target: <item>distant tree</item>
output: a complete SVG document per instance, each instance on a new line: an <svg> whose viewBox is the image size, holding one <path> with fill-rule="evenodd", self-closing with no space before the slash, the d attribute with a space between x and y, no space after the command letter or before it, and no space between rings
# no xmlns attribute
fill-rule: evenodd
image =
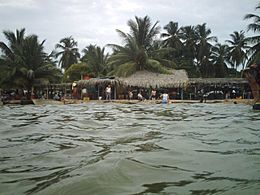
<svg viewBox="0 0 260 195"><path fill-rule="evenodd" d="M228 49L229 49L228 45L223 45L219 43L217 43L212 49L212 54L211 56L213 61L215 73L215 77L220 78L225 77L227 76L228 68Z"/></svg>
<svg viewBox="0 0 260 195"><path fill-rule="evenodd" d="M181 27L181 35L180 35L184 46L183 49L182 58L180 62L181 63L183 68L187 71L189 76L194 77L200 76L200 71L198 66L196 66L195 61L194 62L196 55L196 43L197 39L196 32L196 28L193 26L183 26L185 27Z"/></svg>
<svg viewBox="0 0 260 195"><path fill-rule="evenodd" d="M148 51L152 45L155 38L159 33L160 28L157 26L158 22L152 24L150 19L147 15L143 18L135 17L135 21L131 20L128 21L128 25L130 28L130 33L125 33L119 30L116 30L122 38L125 44L124 46L113 44L109 44L114 50L114 52L109 59L109 65L114 69L110 74L121 76L126 76L130 75L139 70L147 70L157 72L162 72L166 73L167 71L159 61L153 59L149 56Z"/></svg>
<svg viewBox="0 0 260 195"><path fill-rule="evenodd" d="M55 65L48 61L48 57L44 51L44 49L43 45L45 41L43 41L40 43L38 42L38 38L35 34L30 36L26 37L22 49L24 65L20 70L23 74L24 76L26 75L27 84L26 84L30 89L33 85L37 85L49 83L51 81L56 81L62 76L61 71L57 69Z"/></svg>
<svg viewBox="0 0 260 195"><path fill-rule="evenodd" d="M226 41L229 45L229 56L231 64L231 66L237 70L238 66L245 63L246 55L246 49L248 48L247 43L247 41L244 34L244 31L239 31L241 32L234 31L234 33L229 35L231 36L231 38L230 40L226 40Z"/></svg>
<svg viewBox="0 0 260 195"><path fill-rule="evenodd" d="M214 75L214 71L213 65L210 60L211 51L213 46L212 46L211 42L217 42L217 37L213 36L210 36L211 32L211 30L207 28L206 27L206 23L205 23L201 25L197 25L195 29L196 33L196 57L197 65L199 66L200 70L201 76L206 77L211 77Z"/></svg>
<svg viewBox="0 0 260 195"><path fill-rule="evenodd" d="M62 51L56 51L55 54L56 58L60 57L59 62L60 67L63 69L67 70L70 66L71 65L77 63L79 58L80 58L80 53L78 52L77 43L72 37L72 36L61 39L60 41L57 45L56 43L56 49L60 49Z"/></svg>
<svg viewBox="0 0 260 195"><path fill-rule="evenodd" d="M92 75L91 71L89 67L86 63L82 62L83 63L73 64L65 71L63 78L63 81L66 82L72 82L82 79L82 76L87 75L85 74L92 76Z"/></svg>
<svg viewBox="0 0 260 195"><path fill-rule="evenodd" d="M176 60L175 59L171 57L174 51L177 51L173 48L169 47L165 47L165 45L162 40L156 39L151 44L151 45L147 51L147 55L152 59L156 60L157 61L164 66L170 68L178 68L174 60Z"/></svg>
<svg viewBox="0 0 260 195"><path fill-rule="evenodd" d="M192 63L196 56L196 41L197 39L196 34L196 30L194 26L186 26L181 28L181 37L183 41L184 47L184 55L186 59L190 59L191 63Z"/></svg>
<svg viewBox="0 0 260 195"><path fill-rule="evenodd" d="M20 68L24 65L22 59L22 53L21 48L25 38L25 30L24 28L20 30L16 30L16 32L15 33L10 31L3 31L3 33L8 42L7 44L1 41L0 43L0 47L2 52L2 54L0 57L0 66L2 75L0 79L0 84L3 85L9 85L9 87L14 87L23 85L24 84L17 79L15 79L19 73L19 68Z"/></svg>
<svg viewBox="0 0 260 195"><path fill-rule="evenodd" d="M248 53L250 57L248 61L248 65L250 65L253 63L260 63L260 16L255 14L248 14L243 18L246 19L251 19L254 21L248 25L248 31L253 31L254 33L258 33L258 35L250 37L247 38L248 42L253 45L249 49ZM256 10L260 9L260 2L258 6L256 6Z"/></svg>
<svg viewBox="0 0 260 195"><path fill-rule="evenodd" d="M40 44L36 35L32 35L25 37L25 29L20 30L16 30L16 34L10 31L4 31L5 36L8 41L8 45L3 42L0 42L0 47L3 54L0 58L0 62L1 66L0 69L3 74L1 80L1 86L9 88L26 88L30 90L37 84L45 84L55 80L56 81L61 77L61 73L54 65L49 62L46 54L43 50L44 40Z"/></svg>
<svg viewBox="0 0 260 195"><path fill-rule="evenodd" d="M92 72L95 77L98 77L106 74L106 70L108 62L108 54L105 54L105 48L101 48L97 46L93 45L90 45L83 49L84 56L83 54L82 61L83 61L87 63L91 72Z"/></svg>
<svg viewBox="0 0 260 195"><path fill-rule="evenodd" d="M178 24L179 23L170 21L164 28L166 31L166 32L161 34L161 38L167 38L163 40L163 44L164 46L173 48L180 51L183 46L183 44L181 40L181 30L178 26Z"/></svg>
<svg viewBox="0 0 260 195"><path fill-rule="evenodd" d="M3 42L0 42L0 47L2 50L3 54L0 58L1 69L5 74L1 81L1 85L10 88L26 88L30 91L34 85L42 84L45 83L45 84L55 80L56 82L61 76L61 72L56 67L56 66L49 61L43 46L44 42L43 40L40 44L36 35L32 35L25 37L25 28L20 30L16 30L16 34L10 31L4 31L4 35L8 41L8 45Z"/></svg>

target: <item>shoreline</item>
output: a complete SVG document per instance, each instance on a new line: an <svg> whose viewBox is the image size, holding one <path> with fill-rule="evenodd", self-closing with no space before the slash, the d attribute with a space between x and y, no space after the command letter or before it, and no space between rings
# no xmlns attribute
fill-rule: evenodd
<svg viewBox="0 0 260 195"><path fill-rule="evenodd" d="M161 104L161 100L146 100L142 101L138 100L129 100L125 99L111 100L79 100L69 99L64 102L62 101L48 100L44 100L39 104L34 104L37 105L49 104L51 105L55 103L52 102L58 102L56 104L62 105L75 104L79 104L86 103L84 104L91 103L112 103L131 104L136 104L140 103L149 104ZM255 100L251 99L225 99L223 100L217 99L213 100L206 100L206 102L200 102L200 100L169 100L169 104L176 104L185 103L192 104L196 103L207 104L219 103L232 104L240 104L253 105ZM0 102L0 105L26 105L23 101L19 100L9 100L11 101L4 102ZM34 103L29 101L28 100L29 104L33 104Z"/></svg>
<svg viewBox="0 0 260 195"><path fill-rule="evenodd" d="M227 99L221 100L217 99L215 100L208 100L205 102L200 102L200 100L169 100L169 104L182 104L180 103L195 104L197 103L202 104L215 104L219 103L230 104L240 104L253 105L254 101L253 99ZM118 100L90 100L86 101L82 100L74 100L74 102L69 103L65 103L65 105L68 104L79 104L86 103L84 104L91 103L99 103L103 104L108 103L112 103L131 104L160 104L162 103L161 100L143 100L145 101L135 100L120 99Z"/></svg>

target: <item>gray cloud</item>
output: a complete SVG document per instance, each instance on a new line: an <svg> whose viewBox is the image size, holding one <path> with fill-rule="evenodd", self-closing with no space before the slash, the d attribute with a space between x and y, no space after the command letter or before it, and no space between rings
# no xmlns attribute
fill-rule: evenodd
<svg viewBox="0 0 260 195"><path fill-rule="evenodd" d="M54 49L56 43L62 38L72 35L78 42L81 51L87 44L96 44L100 46L104 46L109 43L121 43L120 39L115 30L118 29L128 32L127 21L135 16L142 17L146 15L150 16L153 22L159 21L161 28L171 21L179 22L179 26L203 24L201 23L207 23L207 27L212 30L212 35L217 36L221 42L229 38L229 35L234 31L246 30L246 27L249 22L243 20L244 15L248 13L253 13L256 6L260 0L200 0L145 0L141 1L137 0L57 0L7 0L0 0L0 30L13 30L25 27L28 34L37 34L41 40L46 39L45 47L48 52ZM1 32L0 39L5 40Z"/></svg>

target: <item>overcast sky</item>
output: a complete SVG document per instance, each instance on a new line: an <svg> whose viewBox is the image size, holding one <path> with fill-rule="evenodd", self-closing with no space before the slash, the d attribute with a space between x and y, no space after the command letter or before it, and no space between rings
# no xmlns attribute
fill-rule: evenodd
<svg viewBox="0 0 260 195"><path fill-rule="evenodd" d="M9 30L14 31L25 27L27 35L32 34L38 35L40 40L46 39L45 46L46 51L49 52L54 49L55 45L61 39L65 37L72 36L78 42L78 46L80 51L86 46L90 44L95 44L102 47L110 43L122 44L120 38L114 29L119 29L125 32L130 32L126 22L136 16L141 17L148 15L154 24L158 20L161 27L161 32L163 32L163 27L171 21L178 22L179 26L194 25L207 23L207 27L211 29L213 36L217 36L221 43L230 38L230 34L236 31L245 30L250 21L243 20L244 16L249 13L256 13L255 8L260 0L0 0L0 40L6 42L3 35L3 30Z"/></svg>

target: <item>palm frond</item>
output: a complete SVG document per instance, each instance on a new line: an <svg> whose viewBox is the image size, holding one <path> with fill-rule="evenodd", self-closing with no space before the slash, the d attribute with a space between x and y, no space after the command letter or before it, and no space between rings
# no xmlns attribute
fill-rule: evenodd
<svg viewBox="0 0 260 195"><path fill-rule="evenodd" d="M170 74L170 71L169 71L161 65L161 63L155 60L150 59L146 62L148 63L145 65L147 68L148 69L152 71L152 72L156 72L164 74Z"/></svg>
<svg viewBox="0 0 260 195"><path fill-rule="evenodd" d="M121 77L126 77L132 75L137 70L136 65L135 63L128 62L123 64L122 64L116 69L110 72L109 75L113 75Z"/></svg>

